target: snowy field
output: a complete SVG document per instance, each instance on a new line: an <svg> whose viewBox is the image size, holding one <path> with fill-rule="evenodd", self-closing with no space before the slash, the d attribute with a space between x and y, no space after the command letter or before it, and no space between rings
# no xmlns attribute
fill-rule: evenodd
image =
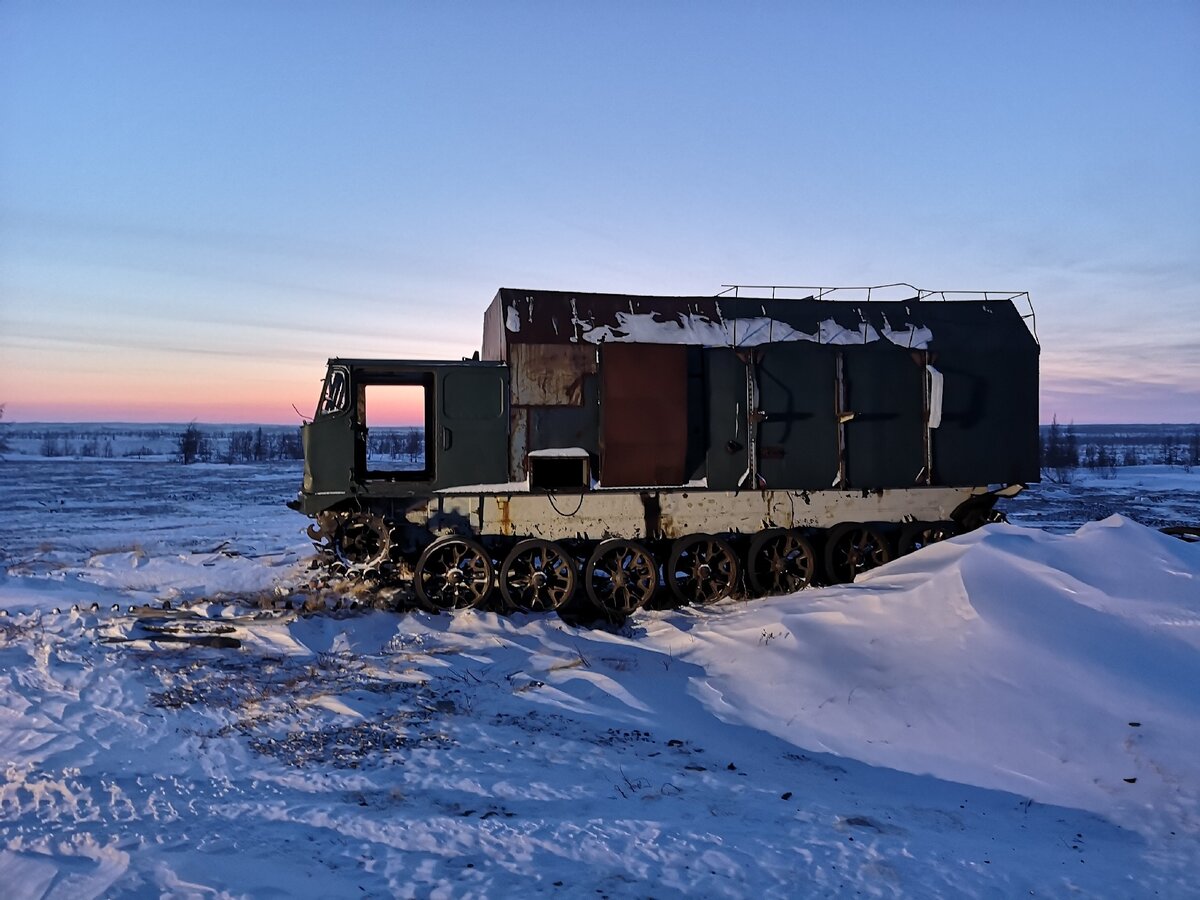
<svg viewBox="0 0 1200 900"><path fill-rule="evenodd" d="M553 616L435 615L364 611L309 615L260 609L265 598L299 597L308 581L304 519L283 507L299 480L295 464L244 466L17 458L0 463L0 817L0 893L4 898L506 896L672 897L924 896L1200 897L1200 549L1141 525L1200 520L1200 472L1142 467L1120 470L1117 478L1045 486L1009 504L1012 521L931 547L841 587L806 591L791 597L639 614L621 630L577 630Z"/></svg>

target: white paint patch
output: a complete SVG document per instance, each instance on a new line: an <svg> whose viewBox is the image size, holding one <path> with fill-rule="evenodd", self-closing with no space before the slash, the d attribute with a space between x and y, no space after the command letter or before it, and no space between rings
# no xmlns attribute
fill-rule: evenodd
<svg viewBox="0 0 1200 900"><path fill-rule="evenodd" d="M931 429L937 429L941 425L944 396L944 375L932 365L927 365L926 369L928 377L929 393L929 409L927 427Z"/></svg>
<svg viewBox="0 0 1200 900"><path fill-rule="evenodd" d="M549 448L531 451L527 455L531 458L589 458L589 453L586 449L578 447L565 447L563 448Z"/></svg>

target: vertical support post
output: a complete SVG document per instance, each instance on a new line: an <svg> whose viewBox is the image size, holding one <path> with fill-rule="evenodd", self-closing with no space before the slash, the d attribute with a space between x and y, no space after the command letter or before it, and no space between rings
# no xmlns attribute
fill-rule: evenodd
<svg viewBox="0 0 1200 900"><path fill-rule="evenodd" d="M834 400L837 423L837 461L838 465L835 486L845 490L847 483L847 450L845 430L845 424L853 418L853 414L846 409L848 400L845 373L844 352L839 350L836 354L835 396Z"/></svg>
<svg viewBox="0 0 1200 900"><path fill-rule="evenodd" d="M758 468L758 442L759 424L764 417L763 411L759 407L759 390L757 378L757 351L753 348L738 352L739 357L746 366L746 377L745 381L746 393L747 457L747 468L739 483L739 487L747 487L755 490L760 486Z"/></svg>
<svg viewBox="0 0 1200 900"><path fill-rule="evenodd" d="M931 391L929 367L930 355L928 350L921 350L923 413L922 425L923 437L923 465L921 483L929 486L932 482L932 431L930 427L931 399Z"/></svg>

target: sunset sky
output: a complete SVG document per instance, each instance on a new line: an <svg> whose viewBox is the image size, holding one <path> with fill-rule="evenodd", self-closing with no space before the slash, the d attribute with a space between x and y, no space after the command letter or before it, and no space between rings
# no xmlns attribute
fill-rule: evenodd
<svg viewBox="0 0 1200 900"><path fill-rule="evenodd" d="M861 285L903 281L934 289L1029 290L1042 344L1042 419L1081 422L1200 422L1200 2L885 3L483 2L6 2L0 3L0 398L7 421L133 421L294 422L313 409L327 356L458 358L479 349L483 309L499 287L710 295L724 283Z"/></svg>

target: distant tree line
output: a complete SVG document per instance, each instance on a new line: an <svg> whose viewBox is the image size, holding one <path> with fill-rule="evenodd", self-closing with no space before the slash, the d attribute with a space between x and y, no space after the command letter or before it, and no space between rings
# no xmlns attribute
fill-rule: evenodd
<svg viewBox="0 0 1200 900"><path fill-rule="evenodd" d="M207 433L192 422L178 438L178 458L185 464L201 462L243 463L303 459L303 450L299 429L292 431L266 431L262 428L232 431L228 435Z"/></svg>
<svg viewBox="0 0 1200 900"><path fill-rule="evenodd" d="M1155 464L1184 467L1188 470L1200 464L1200 429L1193 428L1191 432L1163 431L1150 434L1112 434L1083 443L1073 423L1063 428L1055 417L1045 432L1041 448L1043 473L1048 479L1061 483L1070 483L1075 471L1080 468L1098 472L1103 476L1112 477L1117 467Z"/></svg>
<svg viewBox="0 0 1200 900"><path fill-rule="evenodd" d="M39 446L40 455L47 457L61 457L114 458L114 451L111 439L105 439L102 444L100 437L95 435L75 436L62 433L47 433L43 437ZM80 442L76 444L73 437L80 437Z"/></svg>
<svg viewBox="0 0 1200 900"><path fill-rule="evenodd" d="M303 458L303 448L299 431L266 431L262 428L233 431L226 434L209 434L192 423L180 436L178 443L178 456L184 463L203 462L246 463ZM423 459L425 447L423 430L416 428L374 431L368 438L368 451L375 456L414 460Z"/></svg>
<svg viewBox="0 0 1200 900"><path fill-rule="evenodd" d="M303 449L299 428L269 426L227 430L192 423L181 430L178 426L100 425L50 425L18 426L4 421L5 405L0 403L0 452L35 453L47 458L160 458L172 456L184 463L207 462L244 463L303 459Z"/></svg>
<svg viewBox="0 0 1200 900"><path fill-rule="evenodd" d="M394 459L406 458L413 460L424 457L424 434L421 428L408 428L382 431L373 431L368 437L368 450L371 455L377 457L385 456Z"/></svg>

